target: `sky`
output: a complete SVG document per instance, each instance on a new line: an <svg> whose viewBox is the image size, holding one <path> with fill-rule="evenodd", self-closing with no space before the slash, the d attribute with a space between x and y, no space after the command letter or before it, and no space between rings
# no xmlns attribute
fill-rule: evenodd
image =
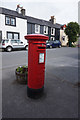
<svg viewBox="0 0 80 120"><path fill-rule="evenodd" d="M49 20L51 16L55 16L56 20L57 23L62 24L66 24L70 22L78 22L78 3L80 0L0 0L0 7L4 7L12 10L16 10L17 4L20 4L20 6L26 9L26 15L29 16L30 16L41 19L49 21L47 20Z"/></svg>

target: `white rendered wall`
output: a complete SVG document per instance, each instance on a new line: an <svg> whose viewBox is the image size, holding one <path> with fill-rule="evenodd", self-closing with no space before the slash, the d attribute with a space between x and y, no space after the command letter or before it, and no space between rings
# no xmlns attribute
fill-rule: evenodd
<svg viewBox="0 0 80 120"><path fill-rule="evenodd" d="M5 25L5 15L1 14L0 15L0 31L2 31L2 39L7 39L7 31L10 32L18 32L20 35L20 40L25 42L26 40L24 38L25 35L27 35L27 20L21 18L17 18L16 16L16 28L15 26L11 26Z"/></svg>
<svg viewBox="0 0 80 120"><path fill-rule="evenodd" d="M66 46L68 42L68 38L66 34L65 35L64 30L60 30L60 39L62 46ZM65 41L62 40L62 37L65 36Z"/></svg>
<svg viewBox="0 0 80 120"><path fill-rule="evenodd" d="M78 22L80 26L80 0L78 3Z"/></svg>

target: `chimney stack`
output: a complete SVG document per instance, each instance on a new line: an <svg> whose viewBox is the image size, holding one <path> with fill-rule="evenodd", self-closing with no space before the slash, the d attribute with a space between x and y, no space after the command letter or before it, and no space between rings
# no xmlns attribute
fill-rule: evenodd
<svg viewBox="0 0 80 120"><path fill-rule="evenodd" d="M51 21L52 24L56 24L56 20L54 16L51 16L51 19L48 21Z"/></svg>
<svg viewBox="0 0 80 120"><path fill-rule="evenodd" d="M18 4L17 7L16 11L20 14L21 13L20 4Z"/></svg>
<svg viewBox="0 0 80 120"><path fill-rule="evenodd" d="M19 3L17 6L16 12L17 11L20 15L21 13L24 17L25 15L25 8L24 10L22 6L21 8Z"/></svg>
<svg viewBox="0 0 80 120"><path fill-rule="evenodd" d="M21 9L21 13L24 17L25 15L25 11L26 13L25 9Z"/></svg>

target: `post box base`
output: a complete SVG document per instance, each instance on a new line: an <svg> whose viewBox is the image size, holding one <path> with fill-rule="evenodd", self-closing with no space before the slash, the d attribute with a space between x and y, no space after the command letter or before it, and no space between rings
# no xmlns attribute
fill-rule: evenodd
<svg viewBox="0 0 80 120"><path fill-rule="evenodd" d="M28 97L36 99L42 97L44 89L44 85L42 88L38 89L34 89L27 87L27 93Z"/></svg>

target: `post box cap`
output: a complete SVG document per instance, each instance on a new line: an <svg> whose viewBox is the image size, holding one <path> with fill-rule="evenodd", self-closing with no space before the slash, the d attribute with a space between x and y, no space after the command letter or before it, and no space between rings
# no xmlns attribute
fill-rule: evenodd
<svg viewBox="0 0 80 120"><path fill-rule="evenodd" d="M30 34L25 36L24 35L25 39L30 40L49 40L49 37L41 34Z"/></svg>

